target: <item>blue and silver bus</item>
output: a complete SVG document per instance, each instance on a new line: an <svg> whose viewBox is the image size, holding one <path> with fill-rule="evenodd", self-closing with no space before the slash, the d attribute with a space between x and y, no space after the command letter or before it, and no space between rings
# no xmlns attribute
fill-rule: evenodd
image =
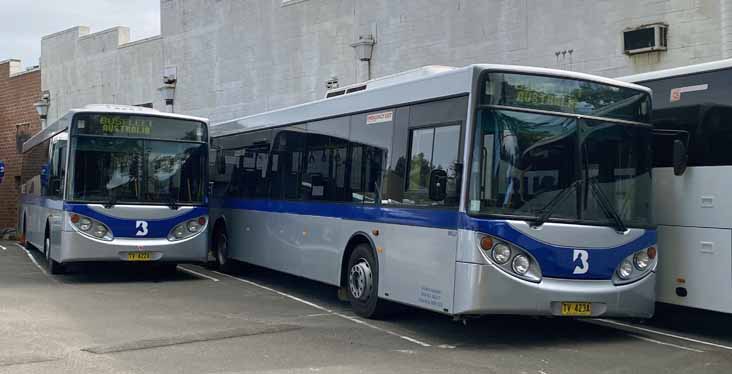
<svg viewBox="0 0 732 374"><path fill-rule="evenodd" d="M62 273L69 262L116 261L156 262L173 271L177 262L204 262L207 258L208 238L206 231L208 223L207 193L208 125L205 119L161 112L147 108L113 105L92 105L70 112L23 143L22 197L19 212L19 231L25 244L45 253L49 272L55 274Z"/></svg>
<svg viewBox="0 0 732 374"><path fill-rule="evenodd" d="M636 85L589 75L548 69L494 65L475 65L462 68L442 68L385 78L333 93L326 99L213 125L210 176L213 186L211 209L213 249L218 265L225 268L237 260L338 286L357 314L367 317L381 317L392 301L463 318L486 314L651 317L654 311L656 254L656 232L650 220L652 149L650 90Z"/></svg>

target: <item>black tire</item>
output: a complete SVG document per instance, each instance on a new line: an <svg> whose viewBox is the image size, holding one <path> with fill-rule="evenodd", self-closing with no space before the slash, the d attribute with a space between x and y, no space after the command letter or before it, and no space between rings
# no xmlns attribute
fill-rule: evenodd
<svg viewBox="0 0 732 374"><path fill-rule="evenodd" d="M47 266L47 270L50 274L57 275L65 273L65 267L60 263L54 260L51 255L52 251L50 236L47 229L44 241L44 246L43 250L46 257Z"/></svg>
<svg viewBox="0 0 732 374"><path fill-rule="evenodd" d="M354 311L358 315L366 318L375 319L384 318L388 313L388 301L378 299L378 290L379 278L378 263L375 258L371 247L367 244L359 244L354 249L349 259L346 271L346 287L349 300Z"/></svg>
<svg viewBox="0 0 732 374"><path fill-rule="evenodd" d="M220 227L214 232L214 252L215 258L214 267L220 271L226 273L232 273L234 270L234 266L233 261L229 258L228 249L228 236L225 229Z"/></svg>
<svg viewBox="0 0 732 374"><path fill-rule="evenodd" d="M22 238L22 246L27 249L34 249L32 245L28 240L27 235L27 227L26 220L25 216L23 217L22 234L21 232Z"/></svg>

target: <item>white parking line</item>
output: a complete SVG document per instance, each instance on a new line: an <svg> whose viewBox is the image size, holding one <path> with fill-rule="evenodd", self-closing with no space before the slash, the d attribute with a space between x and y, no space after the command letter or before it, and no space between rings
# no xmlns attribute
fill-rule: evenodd
<svg viewBox="0 0 732 374"><path fill-rule="evenodd" d="M432 345L428 343L400 334L396 332L379 327L354 317L340 313L306 300L300 298L251 281L216 271L213 271L214 273L266 290L290 299L304 304L327 313L373 329L399 338L424 347L432 347Z"/></svg>
<svg viewBox="0 0 732 374"><path fill-rule="evenodd" d="M698 353L704 353L704 351L684 346L678 345L649 338L640 335L634 334L628 334L629 336L645 341L661 345L673 347L679 349L686 350Z"/></svg>
<svg viewBox="0 0 732 374"><path fill-rule="evenodd" d="M1 245L0 244L0 248L2 251L6 251L7 249L7 248Z"/></svg>
<svg viewBox="0 0 732 374"><path fill-rule="evenodd" d="M45 269L41 266L38 263L34 257L27 248L25 248L19 244L15 244L17 247L24 251L33 263L44 275L49 276Z"/></svg>
<svg viewBox="0 0 732 374"><path fill-rule="evenodd" d="M179 265L176 267L181 270L185 272L201 278L203 278L211 280L215 282L219 282L220 280L214 277L198 272L195 271Z"/></svg>
<svg viewBox="0 0 732 374"><path fill-rule="evenodd" d="M630 324L614 321L613 320L599 319L595 320L596 321L602 322L613 325L620 326L625 328L668 337L699 344L727 350L732 350L732 346L728 346L706 341L704 341L687 337L668 333L643 327L635 326Z"/></svg>

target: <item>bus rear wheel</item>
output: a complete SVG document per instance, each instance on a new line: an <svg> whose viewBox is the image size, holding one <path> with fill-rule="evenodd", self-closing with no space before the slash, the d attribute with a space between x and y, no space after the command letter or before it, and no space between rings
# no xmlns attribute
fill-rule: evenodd
<svg viewBox="0 0 732 374"><path fill-rule="evenodd" d="M54 275L63 274L65 269L63 265L52 258L52 249L50 237L47 232L44 241L44 252L46 257L47 265L47 270L49 273Z"/></svg>
<svg viewBox="0 0 732 374"><path fill-rule="evenodd" d="M353 310L358 315L367 318L376 319L385 317L387 313L387 301L378 299L378 287L379 277L378 264L369 245L365 244L359 244L354 249L349 259L346 277L348 297Z"/></svg>

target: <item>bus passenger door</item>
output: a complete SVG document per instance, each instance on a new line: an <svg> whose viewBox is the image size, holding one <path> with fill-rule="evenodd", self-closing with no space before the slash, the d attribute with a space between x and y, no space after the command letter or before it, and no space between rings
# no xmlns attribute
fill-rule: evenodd
<svg viewBox="0 0 732 374"><path fill-rule="evenodd" d="M467 98L463 97L412 106L409 111L408 122L404 123L404 116L396 116L393 152L385 188L385 196L381 199L383 219L385 223L383 240L386 270L381 277L384 281L384 286L380 286L380 295L386 298L440 312L448 313L452 311L456 254L458 241L457 225L462 167L464 120L467 109Z"/></svg>

